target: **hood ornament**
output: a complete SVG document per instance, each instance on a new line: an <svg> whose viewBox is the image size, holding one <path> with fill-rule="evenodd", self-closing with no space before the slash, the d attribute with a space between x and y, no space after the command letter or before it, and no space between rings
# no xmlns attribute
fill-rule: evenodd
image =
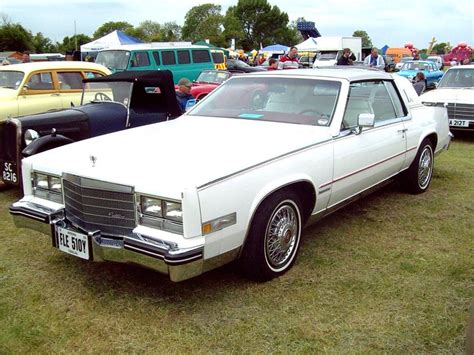
<svg viewBox="0 0 474 355"><path fill-rule="evenodd" d="M97 159L97 157L93 155L89 155L91 156L89 158L92 164L92 167L95 167Z"/></svg>

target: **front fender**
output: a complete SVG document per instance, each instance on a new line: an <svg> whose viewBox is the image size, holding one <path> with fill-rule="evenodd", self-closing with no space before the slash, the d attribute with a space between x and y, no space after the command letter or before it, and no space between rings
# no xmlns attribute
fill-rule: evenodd
<svg viewBox="0 0 474 355"><path fill-rule="evenodd" d="M48 136L43 136L37 139L25 148L22 152L23 157L28 157L50 149L51 149L71 143L75 142L71 139L62 135L46 135Z"/></svg>

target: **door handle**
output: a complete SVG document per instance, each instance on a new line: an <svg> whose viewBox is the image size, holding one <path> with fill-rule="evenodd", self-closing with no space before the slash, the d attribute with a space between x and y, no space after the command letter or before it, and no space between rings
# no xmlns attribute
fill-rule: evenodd
<svg viewBox="0 0 474 355"><path fill-rule="evenodd" d="M403 133L404 133L409 129L405 128L403 129L401 129L396 132Z"/></svg>
<svg viewBox="0 0 474 355"><path fill-rule="evenodd" d="M60 96L60 94L58 93L55 93L51 94L51 96Z"/></svg>

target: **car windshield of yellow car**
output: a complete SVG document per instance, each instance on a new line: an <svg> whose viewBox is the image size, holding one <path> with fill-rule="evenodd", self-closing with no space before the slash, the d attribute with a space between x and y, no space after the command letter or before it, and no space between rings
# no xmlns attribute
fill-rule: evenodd
<svg viewBox="0 0 474 355"><path fill-rule="evenodd" d="M24 77L24 73L20 71L7 71L3 70L5 71L0 71L0 88L5 88L10 89L17 90L22 81Z"/></svg>
<svg viewBox="0 0 474 355"><path fill-rule="evenodd" d="M243 76L229 80L225 83L212 94L204 100L189 113L190 116L205 116L280 122L298 124L325 126L329 125L333 116L341 85L340 81L299 78Z"/></svg>

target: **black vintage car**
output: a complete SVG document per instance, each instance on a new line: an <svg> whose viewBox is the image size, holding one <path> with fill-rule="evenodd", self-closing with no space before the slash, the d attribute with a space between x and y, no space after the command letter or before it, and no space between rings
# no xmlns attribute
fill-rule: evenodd
<svg viewBox="0 0 474 355"><path fill-rule="evenodd" d="M99 78L83 79L82 105L63 110L8 119L0 123L0 188L9 185L21 186L21 159L53 148L84 139L130 128L172 119L178 117L181 113L176 97L171 71L134 71L122 72Z"/></svg>

